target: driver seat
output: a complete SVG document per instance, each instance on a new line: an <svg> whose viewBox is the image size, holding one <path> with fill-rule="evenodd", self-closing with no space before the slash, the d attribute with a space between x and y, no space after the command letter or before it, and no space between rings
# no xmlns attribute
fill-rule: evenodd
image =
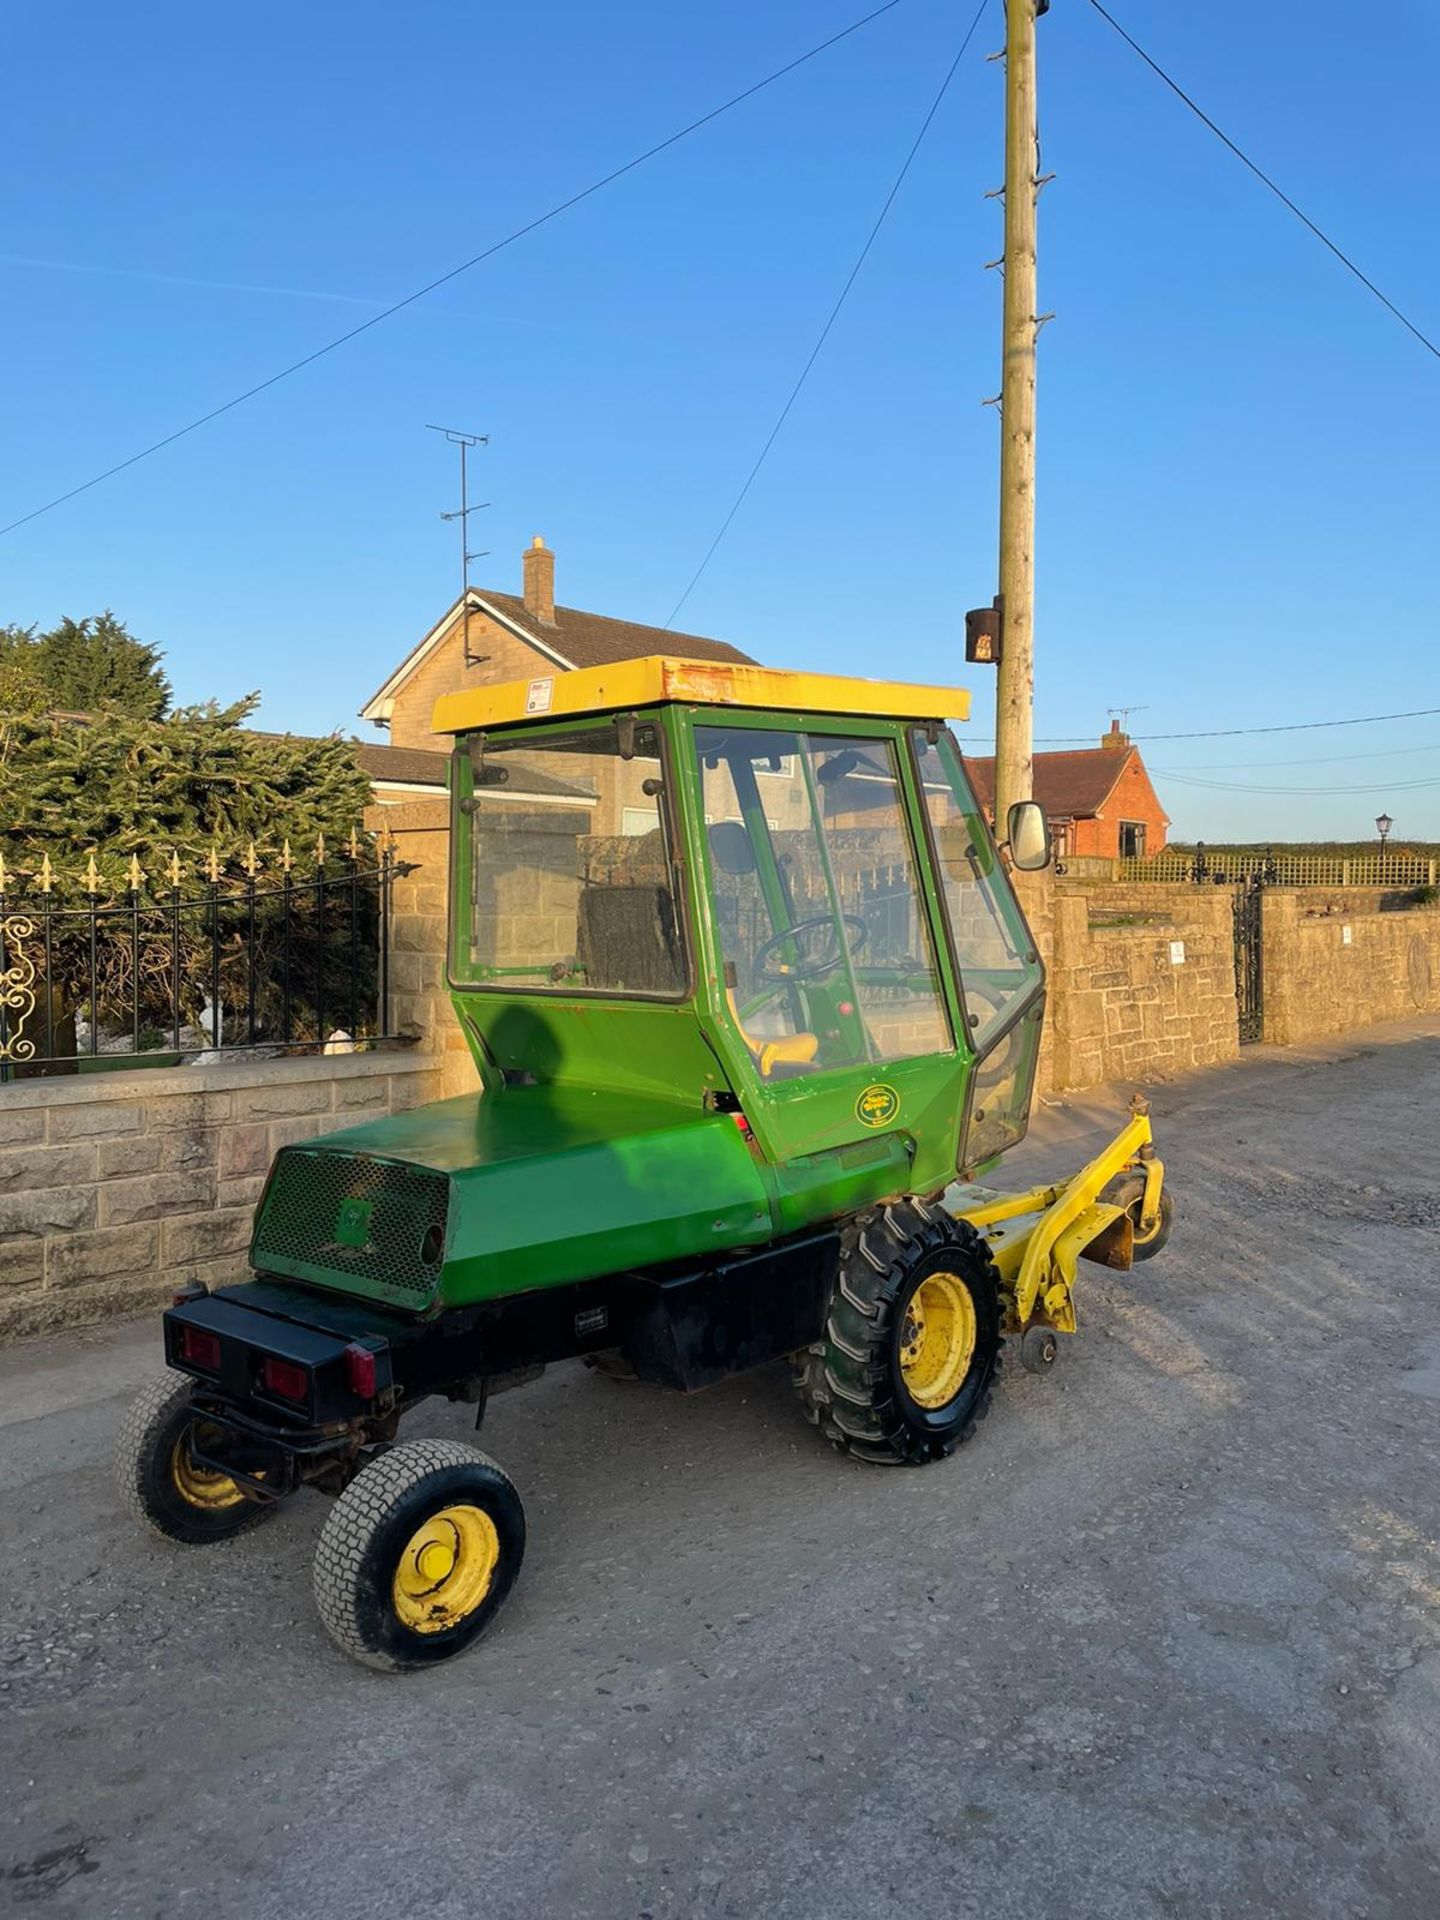
<svg viewBox="0 0 1440 1920"><path fill-rule="evenodd" d="M793 1065L807 1065L813 1061L819 1049L819 1037L809 1032L798 1032L792 1035L767 1038L753 1035L746 1029L740 1014L734 989L727 986L726 993L727 1004L737 1030L757 1063L762 1078L769 1079L776 1064Z"/></svg>
<svg viewBox="0 0 1440 1920"><path fill-rule="evenodd" d="M747 1030L741 1015L733 986L726 985L727 1006L736 1029L756 1062L762 1078L768 1079L777 1065L802 1066L811 1064L819 1049L819 1037L812 1033L804 1032L771 1038L754 1035ZM712 824L708 832L712 861L723 871L734 876L741 876L755 872L756 863L748 832L741 822L729 821Z"/></svg>

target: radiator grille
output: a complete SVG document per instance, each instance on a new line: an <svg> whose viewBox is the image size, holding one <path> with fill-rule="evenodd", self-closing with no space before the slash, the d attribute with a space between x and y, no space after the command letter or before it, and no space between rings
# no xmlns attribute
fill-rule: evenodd
<svg viewBox="0 0 1440 1920"><path fill-rule="evenodd" d="M253 1267L396 1300L397 1304L422 1305L434 1295L443 1269L449 1183L445 1175L429 1169L351 1153L288 1146L278 1155L255 1224L251 1253Z"/></svg>

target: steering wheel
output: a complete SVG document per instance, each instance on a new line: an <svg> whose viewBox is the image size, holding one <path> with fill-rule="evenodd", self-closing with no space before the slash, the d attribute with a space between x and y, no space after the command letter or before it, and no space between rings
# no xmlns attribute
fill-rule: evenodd
<svg viewBox="0 0 1440 1920"><path fill-rule="evenodd" d="M755 981L780 984L817 978L833 970L841 959L841 946L836 930L836 916L825 914L804 919L776 934L757 949L751 962ZM799 960L774 973L766 970L764 963L771 954L796 938L820 930L828 931L831 937L825 949L808 960ZM868 925L857 916L843 913L838 918L852 935L851 953L859 953L868 938Z"/></svg>

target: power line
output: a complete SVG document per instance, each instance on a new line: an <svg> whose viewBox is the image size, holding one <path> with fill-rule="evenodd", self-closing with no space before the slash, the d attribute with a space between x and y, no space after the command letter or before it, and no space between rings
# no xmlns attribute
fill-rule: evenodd
<svg viewBox="0 0 1440 1920"><path fill-rule="evenodd" d="M1216 781L1173 773L1153 766L1149 771L1156 777L1207 790L1285 796L1308 797L1320 796L1329 797L1379 793L1386 794L1440 786L1440 778L1425 779L1400 782L1390 781L1352 787L1281 787Z"/></svg>
<svg viewBox="0 0 1440 1920"><path fill-rule="evenodd" d="M1138 742L1225 738L1316 730L1365 724L1375 724L1420 717L1432 717L1440 713L1440 708L1368 716L1361 716L1323 721L1173 733L1157 733L1130 737ZM1040 737L1036 744L1051 745L1090 745L1095 743L1095 735L1089 734L1082 736L1058 736Z"/></svg>
<svg viewBox="0 0 1440 1920"><path fill-rule="evenodd" d="M1184 767L1172 771L1172 776L1188 773L1198 774L1283 768L1298 766L1327 766L1347 762L1394 758L1419 754L1433 754L1440 750L1440 742L1421 746L1375 749L1364 753L1315 756L1275 762L1214 764Z"/></svg>
<svg viewBox="0 0 1440 1920"><path fill-rule="evenodd" d="M1198 104L1129 33L1098 0L1090 0L1091 6L1179 99L1226 147L1432 355L1440 359L1440 346L1426 335L1359 267Z"/></svg>
<svg viewBox="0 0 1440 1920"><path fill-rule="evenodd" d="M982 0L975 15L855 261L795 383L781 409L757 457L714 538L663 625L670 628L711 561L739 511L798 398L812 370L885 221L976 30L989 0Z"/></svg>
<svg viewBox="0 0 1440 1920"><path fill-rule="evenodd" d="M900 5L902 0L884 0L882 4L823 41L486 248L318 348L139 451L0 528L1 538L171 445L325 357L565 213Z"/></svg>

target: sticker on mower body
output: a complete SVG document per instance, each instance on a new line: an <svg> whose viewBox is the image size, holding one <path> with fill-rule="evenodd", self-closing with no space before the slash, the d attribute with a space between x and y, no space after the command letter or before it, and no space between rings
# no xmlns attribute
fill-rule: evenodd
<svg viewBox="0 0 1440 1920"><path fill-rule="evenodd" d="M886 1084L876 1083L865 1088L857 1098L855 1109L856 1116L864 1126L874 1128L886 1125L899 1113L900 1097L894 1088Z"/></svg>

